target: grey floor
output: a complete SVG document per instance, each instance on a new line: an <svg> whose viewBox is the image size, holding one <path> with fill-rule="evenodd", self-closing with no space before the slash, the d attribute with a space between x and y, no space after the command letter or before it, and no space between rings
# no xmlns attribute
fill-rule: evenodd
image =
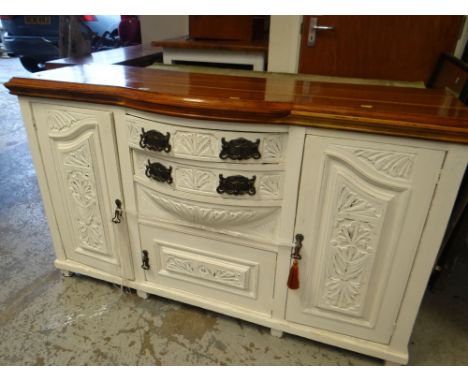
<svg viewBox="0 0 468 382"><path fill-rule="evenodd" d="M64 278L53 266L54 254L25 133L16 99L0 85L0 365L380 365L383 361L286 334L281 340L271 336L266 328L197 308L153 296L143 301L132 291L122 290L117 286L82 276ZM464 260L437 291L426 295L410 343L410 365L468 365L468 263ZM0 84L14 75L26 74L16 59L0 59Z"/></svg>

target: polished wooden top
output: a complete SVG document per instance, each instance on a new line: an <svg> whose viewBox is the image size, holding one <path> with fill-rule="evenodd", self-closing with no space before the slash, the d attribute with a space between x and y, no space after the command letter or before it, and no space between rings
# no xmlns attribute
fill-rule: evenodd
<svg viewBox="0 0 468 382"><path fill-rule="evenodd" d="M68 66L90 64L107 64L111 65L116 64L133 64L139 61L154 60L160 56L162 56L162 48L158 48L149 44L140 44L142 45L137 45L95 52L87 56L76 58L70 57L53 60L46 63L46 69L53 69Z"/></svg>
<svg viewBox="0 0 468 382"><path fill-rule="evenodd" d="M285 78L256 78L158 70L115 65L99 65L95 64L62 68L38 73L26 78L15 77L5 84L12 94L124 106L141 110L176 116L229 121L259 122L317 127L463 143L468 143L468 108L447 92L438 90L314 82L298 80L293 76Z"/></svg>
<svg viewBox="0 0 468 382"><path fill-rule="evenodd" d="M184 49L216 50L238 51L247 52L268 52L268 41L235 41L225 40L193 39L187 36L174 38L163 40L153 41L152 44L155 47L167 48Z"/></svg>

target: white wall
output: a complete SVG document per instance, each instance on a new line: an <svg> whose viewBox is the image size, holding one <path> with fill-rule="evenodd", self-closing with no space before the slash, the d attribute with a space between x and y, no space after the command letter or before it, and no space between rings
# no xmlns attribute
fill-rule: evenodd
<svg viewBox="0 0 468 382"><path fill-rule="evenodd" d="M272 15L270 18L270 33L269 40L268 63L268 72L298 73L301 37L300 31L302 20L302 16L293 15L295 16L276 16Z"/></svg>
<svg viewBox="0 0 468 382"><path fill-rule="evenodd" d="M464 27L459 40L458 41L455 49L454 56L458 58L461 58L464 49L468 39L468 16L465 16L465 18Z"/></svg>
<svg viewBox="0 0 468 382"><path fill-rule="evenodd" d="M178 37L188 35L188 15L144 15L139 17L141 26L142 44L151 43L151 41Z"/></svg>

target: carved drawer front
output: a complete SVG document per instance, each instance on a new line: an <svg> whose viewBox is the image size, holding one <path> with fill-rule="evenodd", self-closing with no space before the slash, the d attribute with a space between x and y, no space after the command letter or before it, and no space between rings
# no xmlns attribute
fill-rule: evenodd
<svg viewBox="0 0 468 382"><path fill-rule="evenodd" d="M151 121L127 115L126 122L130 146L148 152L156 152L168 157L185 158L213 162L242 163L283 163L287 142L287 133L265 133L225 131L187 127Z"/></svg>
<svg viewBox="0 0 468 382"><path fill-rule="evenodd" d="M137 205L137 212L140 219L162 223L168 223L206 232L219 233L241 239L259 242L263 244L273 245L277 240L280 212L280 206L266 204L262 201L258 201L254 204L249 206L241 205L239 201L226 200L225 204L215 203L208 201L215 198L197 197L189 199L184 194L173 191L160 190L158 191L137 182L135 186Z"/></svg>
<svg viewBox="0 0 468 382"><path fill-rule="evenodd" d="M390 340L408 278L431 201L431 197L445 152L408 146L321 137L307 136L303 160L308 166L303 168L299 198L296 231L305 235L300 263L302 283L298 290L290 290L288 294L287 316L288 320L386 344Z"/></svg>
<svg viewBox="0 0 468 382"><path fill-rule="evenodd" d="M154 155L150 156L148 153L132 149L133 153L134 174L136 179L143 182L153 189L158 190L164 189L181 191L197 195L201 195L223 199L230 198L240 200L278 200L282 199L283 181L284 177L283 172L277 170L277 166L271 165L234 165L228 166L220 164L214 164L203 166L194 166L191 161L184 160L180 161L168 160L160 156Z"/></svg>
<svg viewBox="0 0 468 382"><path fill-rule="evenodd" d="M145 225L140 225L141 244L142 248L146 252L148 261L145 272L145 277L147 281L158 286L165 287L178 293L185 293L189 296L195 296L214 301L240 307L262 313L269 314L272 300L276 254L262 250L250 248L166 230Z"/></svg>

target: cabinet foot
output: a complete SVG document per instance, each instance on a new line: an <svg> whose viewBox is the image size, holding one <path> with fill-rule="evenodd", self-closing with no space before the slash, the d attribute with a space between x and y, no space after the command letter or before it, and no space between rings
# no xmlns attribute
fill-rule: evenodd
<svg viewBox="0 0 468 382"><path fill-rule="evenodd" d="M384 366L404 366L401 364L396 362L385 360L384 362Z"/></svg>
<svg viewBox="0 0 468 382"><path fill-rule="evenodd" d="M275 329L271 329L270 332L271 335L275 337L280 338L283 336L283 331L280 331Z"/></svg>
<svg viewBox="0 0 468 382"><path fill-rule="evenodd" d="M136 290L137 295L141 298L143 299L147 299L149 295L147 295L149 294L141 290Z"/></svg>
<svg viewBox="0 0 468 382"><path fill-rule="evenodd" d="M70 277L74 276L74 273L70 271L62 270L61 271L62 276L66 277Z"/></svg>

